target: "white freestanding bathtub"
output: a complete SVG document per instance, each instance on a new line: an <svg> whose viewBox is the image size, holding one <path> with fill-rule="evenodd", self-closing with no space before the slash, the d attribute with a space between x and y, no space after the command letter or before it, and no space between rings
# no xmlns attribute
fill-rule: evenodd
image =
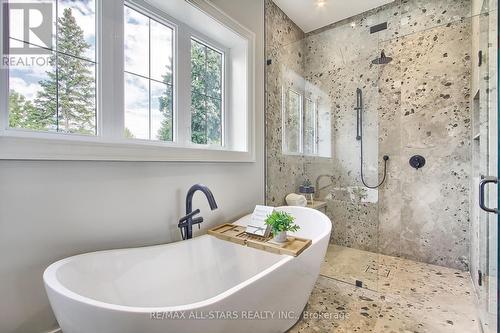
<svg viewBox="0 0 500 333"><path fill-rule="evenodd" d="M47 293L54 313L64 333L145 333L154 332L191 333L195 332L212 333L234 332L245 333L284 332L295 324L306 304L318 275L328 244L332 224L324 214L312 209L296 207L280 207L279 210L287 211L296 217L296 222L301 228L295 235L312 239L312 245L297 257L274 254L221 240L209 235L200 236L193 239L164 245L97 252L79 255L61 260L49 266L43 276ZM250 219L246 216L235 223L243 225Z"/></svg>

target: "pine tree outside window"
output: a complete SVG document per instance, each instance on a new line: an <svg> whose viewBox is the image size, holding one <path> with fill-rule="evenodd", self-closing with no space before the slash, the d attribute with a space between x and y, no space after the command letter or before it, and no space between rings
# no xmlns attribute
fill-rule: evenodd
<svg viewBox="0 0 500 333"><path fill-rule="evenodd" d="M55 132L86 135L97 135L96 47L96 4L94 0L80 1L59 0L53 2L54 32L54 39L50 53L43 62L40 58L36 66L13 65L9 67L9 108L8 127L15 129ZM14 46L21 44L33 44L25 40L13 31L9 31L9 45ZM35 44L30 46L34 48L40 47Z"/></svg>

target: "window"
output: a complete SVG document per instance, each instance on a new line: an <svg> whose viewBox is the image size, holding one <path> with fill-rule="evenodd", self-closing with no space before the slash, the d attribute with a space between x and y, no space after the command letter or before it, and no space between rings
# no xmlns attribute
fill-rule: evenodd
<svg viewBox="0 0 500 333"><path fill-rule="evenodd" d="M0 71L0 159L40 159L117 160L246 162L255 160L253 131L254 61L255 35L218 9L207 0L115 0L54 0L22 2L7 1L8 6L0 6L0 16L8 23L1 26L0 41L2 59ZM33 29L40 21L49 23L42 29ZM26 65L25 60L30 58L35 53L36 62Z"/></svg>
<svg viewBox="0 0 500 333"><path fill-rule="evenodd" d="M68 1L60 0L41 7L34 7L47 15L45 19L51 18L45 28L53 33L45 34L46 39L33 33L27 34L22 23L27 9L25 3L8 2L10 12L8 39L9 58L3 58L3 64L8 63L8 127L13 129L93 135L97 135L96 46L96 1Z"/></svg>
<svg viewBox="0 0 500 333"><path fill-rule="evenodd" d="M302 95L293 90L290 89L284 93L283 124L283 149L285 153L294 154L298 154L302 153L302 110L303 112L302 103Z"/></svg>
<svg viewBox="0 0 500 333"><path fill-rule="evenodd" d="M173 141L173 29L148 17L131 8L125 6L124 16L125 24L125 48L124 52L125 66L125 134L126 138L133 138L153 140Z"/></svg>
<svg viewBox="0 0 500 333"><path fill-rule="evenodd" d="M320 115L317 99L313 97L304 97L303 93L283 87L282 105L283 139L282 149L284 154L289 154L294 155L301 154L309 156L317 156L330 157L330 146L324 144L330 141L330 119L328 110L323 109L322 115ZM320 141L325 142L320 147Z"/></svg>
<svg viewBox="0 0 500 333"><path fill-rule="evenodd" d="M223 54L195 39L191 39L191 132L192 142L198 144L206 144L221 145L223 141L222 135L223 99Z"/></svg>

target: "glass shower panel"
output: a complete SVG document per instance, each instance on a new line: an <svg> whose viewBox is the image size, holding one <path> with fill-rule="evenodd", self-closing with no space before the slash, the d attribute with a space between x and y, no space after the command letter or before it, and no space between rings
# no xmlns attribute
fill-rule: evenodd
<svg viewBox="0 0 500 333"><path fill-rule="evenodd" d="M469 184L470 174L470 92L471 72L476 61L472 54L472 33L471 17L466 17L470 11L461 1L458 8L450 9L449 13L456 13L448 17L445 8L432 8L436 3L409 1L403 4L401 10L401 26L396 37L386 38L387 34L380 40L378 51L384 50L386 55L394 59L388 64L380 67L378 82L379 94L379 155L386 154L390 156L386 181L379 191L379 272L388 272L387 277L379 277L379 291L398 283L392 272L396 271L410 283L416 278L407 273L395 256L412 260L416 268L429 264L465 271L469 270L469 199L472 195ZM425 166L418 168L411 167L409 161L412 156L423 156L426 161ZM429 15L418 16L418 9L425 9ZM460 8L462 15L455 15Z"/></svg>
<svg viewBox="0 0 500 333"><path fill-rule="evenodd" d="M378 39L366 33L365 16L361 16L309 34L303 39L304 47L303 59L305 78L306 95L319 96L318 108L320 114L318 140L318 147L321 157L304 156L304 177L311 180L316 187L316 200L326 203L326 212L333 224L333 231L326 261L333 264L323 266L322 275L365 288L373 289L377 287L379 278L378 267L378 189L367 189L361 182L361 140L357 139L359 123L356 107L358 89L363 93L363 116L364 172L367 183L377 183L379 170L378 125L377 116L379 111L378 90L377 83L378 69L370 63L376 56L378 48ZM322 110L327 110L330 117L330 132L323 131L325 122L321 119ZM322 146L328 139L330 155L321 153Z"/></svg>
<svg viewBox="0 0 500 333"><path fill-rule="evenodd" d="M478 185L480 181L486 177L498 177L498 147L497 66L498 49L497 38L497 16L496 5L485 0L481 10L481 14L473 18L474 27L479 33L477 42L480 50L480 61L477 65L477 85L473 86L474 99L473 110L473 183L475 194L472 199L472 223L475 231L472 241L472 273L475 287L479 294L480 318L485 332L497 332L497 309L498 305L497 292L498 270L498 215L480 209L478 201L479 192ZM485 187L486 207L498 207L498 187L492 184Z"/></svg>
<svg viewBox="0 0 500 333"><path fill-rule="evenodd" d="M266 57L268 63L266 70L266 170L266 201L268 205L280 206L285 204L285 197L291 193L298 193L298 188L306 179L304 173L303 140L302 132L304 127L303 114L305 97L304 92L304 78L301 57L303 53L303 43L301 38L290 38L274 44L267 40ZM266 30L276 30L272 26L280 23L266 21Z"/></svg>

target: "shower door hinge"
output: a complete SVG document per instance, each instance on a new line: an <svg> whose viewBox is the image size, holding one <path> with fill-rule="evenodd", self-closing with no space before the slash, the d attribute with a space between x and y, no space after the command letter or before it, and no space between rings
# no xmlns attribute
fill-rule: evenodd
<svg viewBox="0 0 500 333"><path fill-rule="evenodd" d="M482 286L483 275L481 271L482 270L478 270L478 285L481 286Z"/></svg>
<svg viewBox="0 0 500 333"><path fill-rule="evenodd" d="M478 66L479 68L482 64L483 58L483 54L481 49L478 53Z"/></svg>

